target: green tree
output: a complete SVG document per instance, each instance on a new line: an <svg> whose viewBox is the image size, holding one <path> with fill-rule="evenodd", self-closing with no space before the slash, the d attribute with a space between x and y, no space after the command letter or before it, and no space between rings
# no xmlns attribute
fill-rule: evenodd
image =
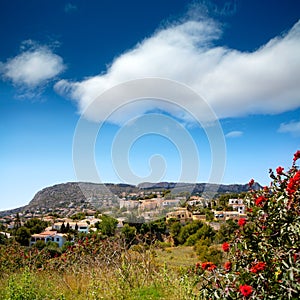
<svg viewBox="0 0 300 300"><path fill-rule="evenodd" d="M133 243L135 239L137 231L135 227L128 225L130 224L125 224L121 230L121 234L123 237L126 243L127 244L129 245Z"/></svg>
<svg viewBox="0 0 300 300"><path fill-rule="evenodd" d="M43 240L40 240L36 241L36 242L33 246L33 247L39 249L37 250L41 250L46 247L46 245L44 241Z"/></svg>
<svg viewBox="0 0 300 300"><path fill-rule="evenodd" d="M180 222L174 219L175 220L168 220L168 227L170 235L171 236L173 240L175 245L178 245L179 243L178 237L180 233L182 226Z"/></svg>
<svg viewBox="0 0 300 300"><path fill-rule="evenodd" d="M24 223L24 226L28 228L29 229L31 234L41 233L49 224L48 222L41 220L37 218L32 218Z"/></svg>
<svg viewBox="0 0 300 300"><path fill-rule="evenodd" d="M66 234L67 233L70 231L70 225L68 222L65 229Z"/></svg>
<svg viewBox="0 0 300 300"><path fill-rule="evenodd" d="M61 233L66 233L66 227L64 223L65 222L63 222L60 229Z"/></svg>
<svg viewBox="0 0 300 300"><path fill-rule="evenodd" d="M14 221L14 230L17 231L21 226L21 220L18 212L16 215L16 217Z"/></svg>
<svg viewBox="0 0 300 300"><path fill-rule="evenodd" d="M0 233L0 245L4 245L6 243L6 239L7 239L4 234Z"/></svg>
<svg viewBox="0 0 300 300"><path fill-rule="evenodd" d="M196 231L197 232L189 236L186 240L185 245L191 246L195 245L198 240L201 239L207 239L211 241L214 239L215 234L215 230L210 226L206 224L202 224L204 225Z"/></svg>
<svg viewBox="0 0 300 300"><path fill-rule="evenodd" d="M71 219L74 220L82 220L86 218L86 214L82 212L79 212L71 216Z"/></svg>
<svg viewBox="0 0 300 300"><path fill-rule="evenodd" d="M103 215L100 217L101 221L96 223L96 228L100 230L103 235L109 236L113 236L115 233L115 232L118 222L116 219L106 215Z"/></svg>
<svg viewBox="0 0 300 300"><path fill-rule="evenodd" d="M204 224L200 221L194 221L182 227L178 236L178 240L180 244L184 244L189 237L197 232L203 225Z"/></svg>
<svg viewBox="0 0 300 300"><path fill-rule="evenodd" d="M23 246L29 246L29 240L31 236L30 230L26 227L22 226L21 227L17 229L15 237L16 241L18 242Z"/></svg>

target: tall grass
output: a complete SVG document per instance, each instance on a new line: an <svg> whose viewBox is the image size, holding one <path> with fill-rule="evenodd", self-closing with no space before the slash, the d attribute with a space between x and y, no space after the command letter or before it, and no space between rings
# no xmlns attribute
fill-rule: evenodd
<svg viewBox="0 0 300 300"><path fill-rule="evenodd" d="M195 299L194 293L194 289L196 281L193 272L189 272L186 266L178 267L173 265L168 268L168 262L162 263L162 258L157 258L157 253L152 248L140 246L134 251L123 248L112 260L110 255L102 253L102 260L97 260L85 255L79 256L77 252L72 254L77 260L67 263L63 260L64 264L59 265L56 260L49 261L49 265L39 269L33 268L21 268L18 272L3 274L0 286L0 299L10 300L59 299L63 300L86 299L90 300L107 299L142 299L168 299L172 300L191 299ZM104 256L108 260L103 260Z"/></svg>

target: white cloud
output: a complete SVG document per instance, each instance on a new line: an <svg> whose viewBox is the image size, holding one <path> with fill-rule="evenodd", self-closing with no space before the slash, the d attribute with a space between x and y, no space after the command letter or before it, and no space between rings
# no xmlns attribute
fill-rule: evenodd
<svg viewBox="0 0 300 300"><path fill-rule="evenodd" d="M76 5L71 3L67 3L64 8L64 11L67 13L72 13L76 11L78 10L76 9L78 9Z"/></svg>
<svg viewBox="0 0 300 300"><path fill-rule="evenodd" d="M19 87L32 89L44 84L62 72L65 68L63 63L63 59L59 56L55 54L46 46L37 46L31 42L30 49L25 50L21 53L15 57L2 64L1 68L1 72L3 77L11 81ZM25 43L28 44L28 41Z"/></svg>
<svg viewBox="0 0 300 300"><path fill-rule="evenodd" d="M289 133L293 135L294 136L300 136L300 121L292 121L288 123L281 123L279 128L278 131L278 132L283 133Z"/></svg>
<svg viewBox="0 0 300 300"><path fill-rule="evenodd" d="M249 53L226 48L213 46L212 42L220 36L221 32L219 27L213 20L203 19L199 21L188 21L162 29L140 43L133 49L117 57L103 74L88 78L80 82L70 82L63 80L56 84L55 89L62 94L67 93L70 97L78 102L79 109L82 114L88 106L95 98L108 89L120 83L138 78L153 77L165 78L178 81L187 85L193 89L203 97L213 109L219 118L236 117L252 114L276 114L300 107L300 20L286 35L276 37L256 51ZM121 100L117 96L108 103L99 103L93 106L93 111L89 110L84 114L86 118L102 120L104 115L103 111L122 105ZM184 107L189 103L189 108L197 118L203 119L203 114L201 105L183 97L177 104ZM139 114L154 108L142 104L131 110L132 114ZM178 112L177 117L186 118ZM175 113L167 108L163 107L170 113Z"/></svg>
<svg viewBox="0 0 300 300"><path fill-rule="evenodd" d="M224 136L227 138L237 138L242 136L243 134L243 132L241 131L232 131L228 133Z"/></svg>

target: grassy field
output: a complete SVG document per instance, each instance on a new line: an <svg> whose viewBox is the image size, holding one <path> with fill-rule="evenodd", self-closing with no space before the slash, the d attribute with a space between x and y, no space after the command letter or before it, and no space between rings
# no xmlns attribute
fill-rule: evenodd
<svg viewBox="0 0 300 300"><path fill-rule="evenodd" d="M57 270L31 270L27 268L15 273L3 275L0 284L0 300L32 300L36 299L51 300L84 300L113 299L154 300L158 299L181 300L194 299L195 274L188 275L188 270L194 266L197 259L192 247L175 247L177 248L156 249L148 250L140 253L131 251L125 252L120 262L106 266L99 267L95 266L83 267L78 263L62 272Z"/></svg>
<svg viewBox="0 0 300 300"><path fill-rule="evenodd" d="M193 247L180 246L178 247L170 247L163 249L156 250L156 256L155 261L161 266L165 264L169 267L181 268L179 267L187 268L195 265L198 260L197 256L193 249Z"/></svg>

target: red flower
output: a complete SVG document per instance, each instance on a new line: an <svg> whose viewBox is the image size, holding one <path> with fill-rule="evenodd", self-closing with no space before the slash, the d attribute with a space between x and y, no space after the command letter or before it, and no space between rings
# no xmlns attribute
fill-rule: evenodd
<svg viewBox="0 0 300 300"><path fill-rule="evenodd" d="M241 285L239 288L239 289L243 296L248 297L252 294L253 290L251 286L247 285Z"/></svg>
<svg viewBox="0 0 300 300"><path fill-rule="evenodd" d="M229 250L230 245L226 242L225 241L222 245L222 248L224 252L228 252Z"/></svg>
<svg viewBox="0 0 300 300"><path fill-rule="evenodd" d="M224 267L225 270L230 271L232 266L232 265L230 261L226 261L228 262L225 262Z"/></svg>
<svg viewBox="0 0 300 300"><path fill-rule="evenodd" d="M206 270L211 271L215 269L216 267L216 265L211 262L203 262L201 266L203 270Z"/></svg>
<svg viewBox="0 0 300 300"><path fill-rule="evenodd" d="M297 260L298 255L299 254L295 253L293 255L294 262L298 261Z"/></svg>
<svg viewBox="0 0 300 300"><path fill-rule="evenodd" d="M249 187L252 187L254 183L254 179L251 179L248 184L249 184Z"/></svg>
<svg viewBox="0 0 300 300"><path fill-rule="evenodd" d="M300 184L300 171L296 171L298 172L293 176L295 177L290 178L289 182L287 186L287 191L290 196L296 192L298 187Z"/></svg>
<svg viewBox="0 0 300 300"><path fill-rule="evenodd" d="M266 266L266 263L264 262L260 262L256 263L253 267L250 268L250 272L255 273L257 273L264 270Z"/></svg>
<svg viewBox="0 0 300 300"><path fill-rule="evenodd" d="M267 199L263 196L258 197L255 201L255 205L258 206L262 206L263 202L265 202Z"/></svg>
<svg viewBox="0 0 300 300"><path fill-rule="evenodd" d="M238 221L238 225L241 227L243 227L246 223L246 219L244 218L240 218Z"/></svg>
<svg viewBox="0 0 300 300"><path fill-rule="evenodd" d="M283 173L284 168L283 168L280 166L276 168L276 171L278 175L282 175Z"/></svg>
<svg viewBox="0 0 300 300"><path fill-rule="evenodd" d="M294 155L293 161L296 162L296 159L297 161L300 157L300 150L298 150Z"/></svg>

